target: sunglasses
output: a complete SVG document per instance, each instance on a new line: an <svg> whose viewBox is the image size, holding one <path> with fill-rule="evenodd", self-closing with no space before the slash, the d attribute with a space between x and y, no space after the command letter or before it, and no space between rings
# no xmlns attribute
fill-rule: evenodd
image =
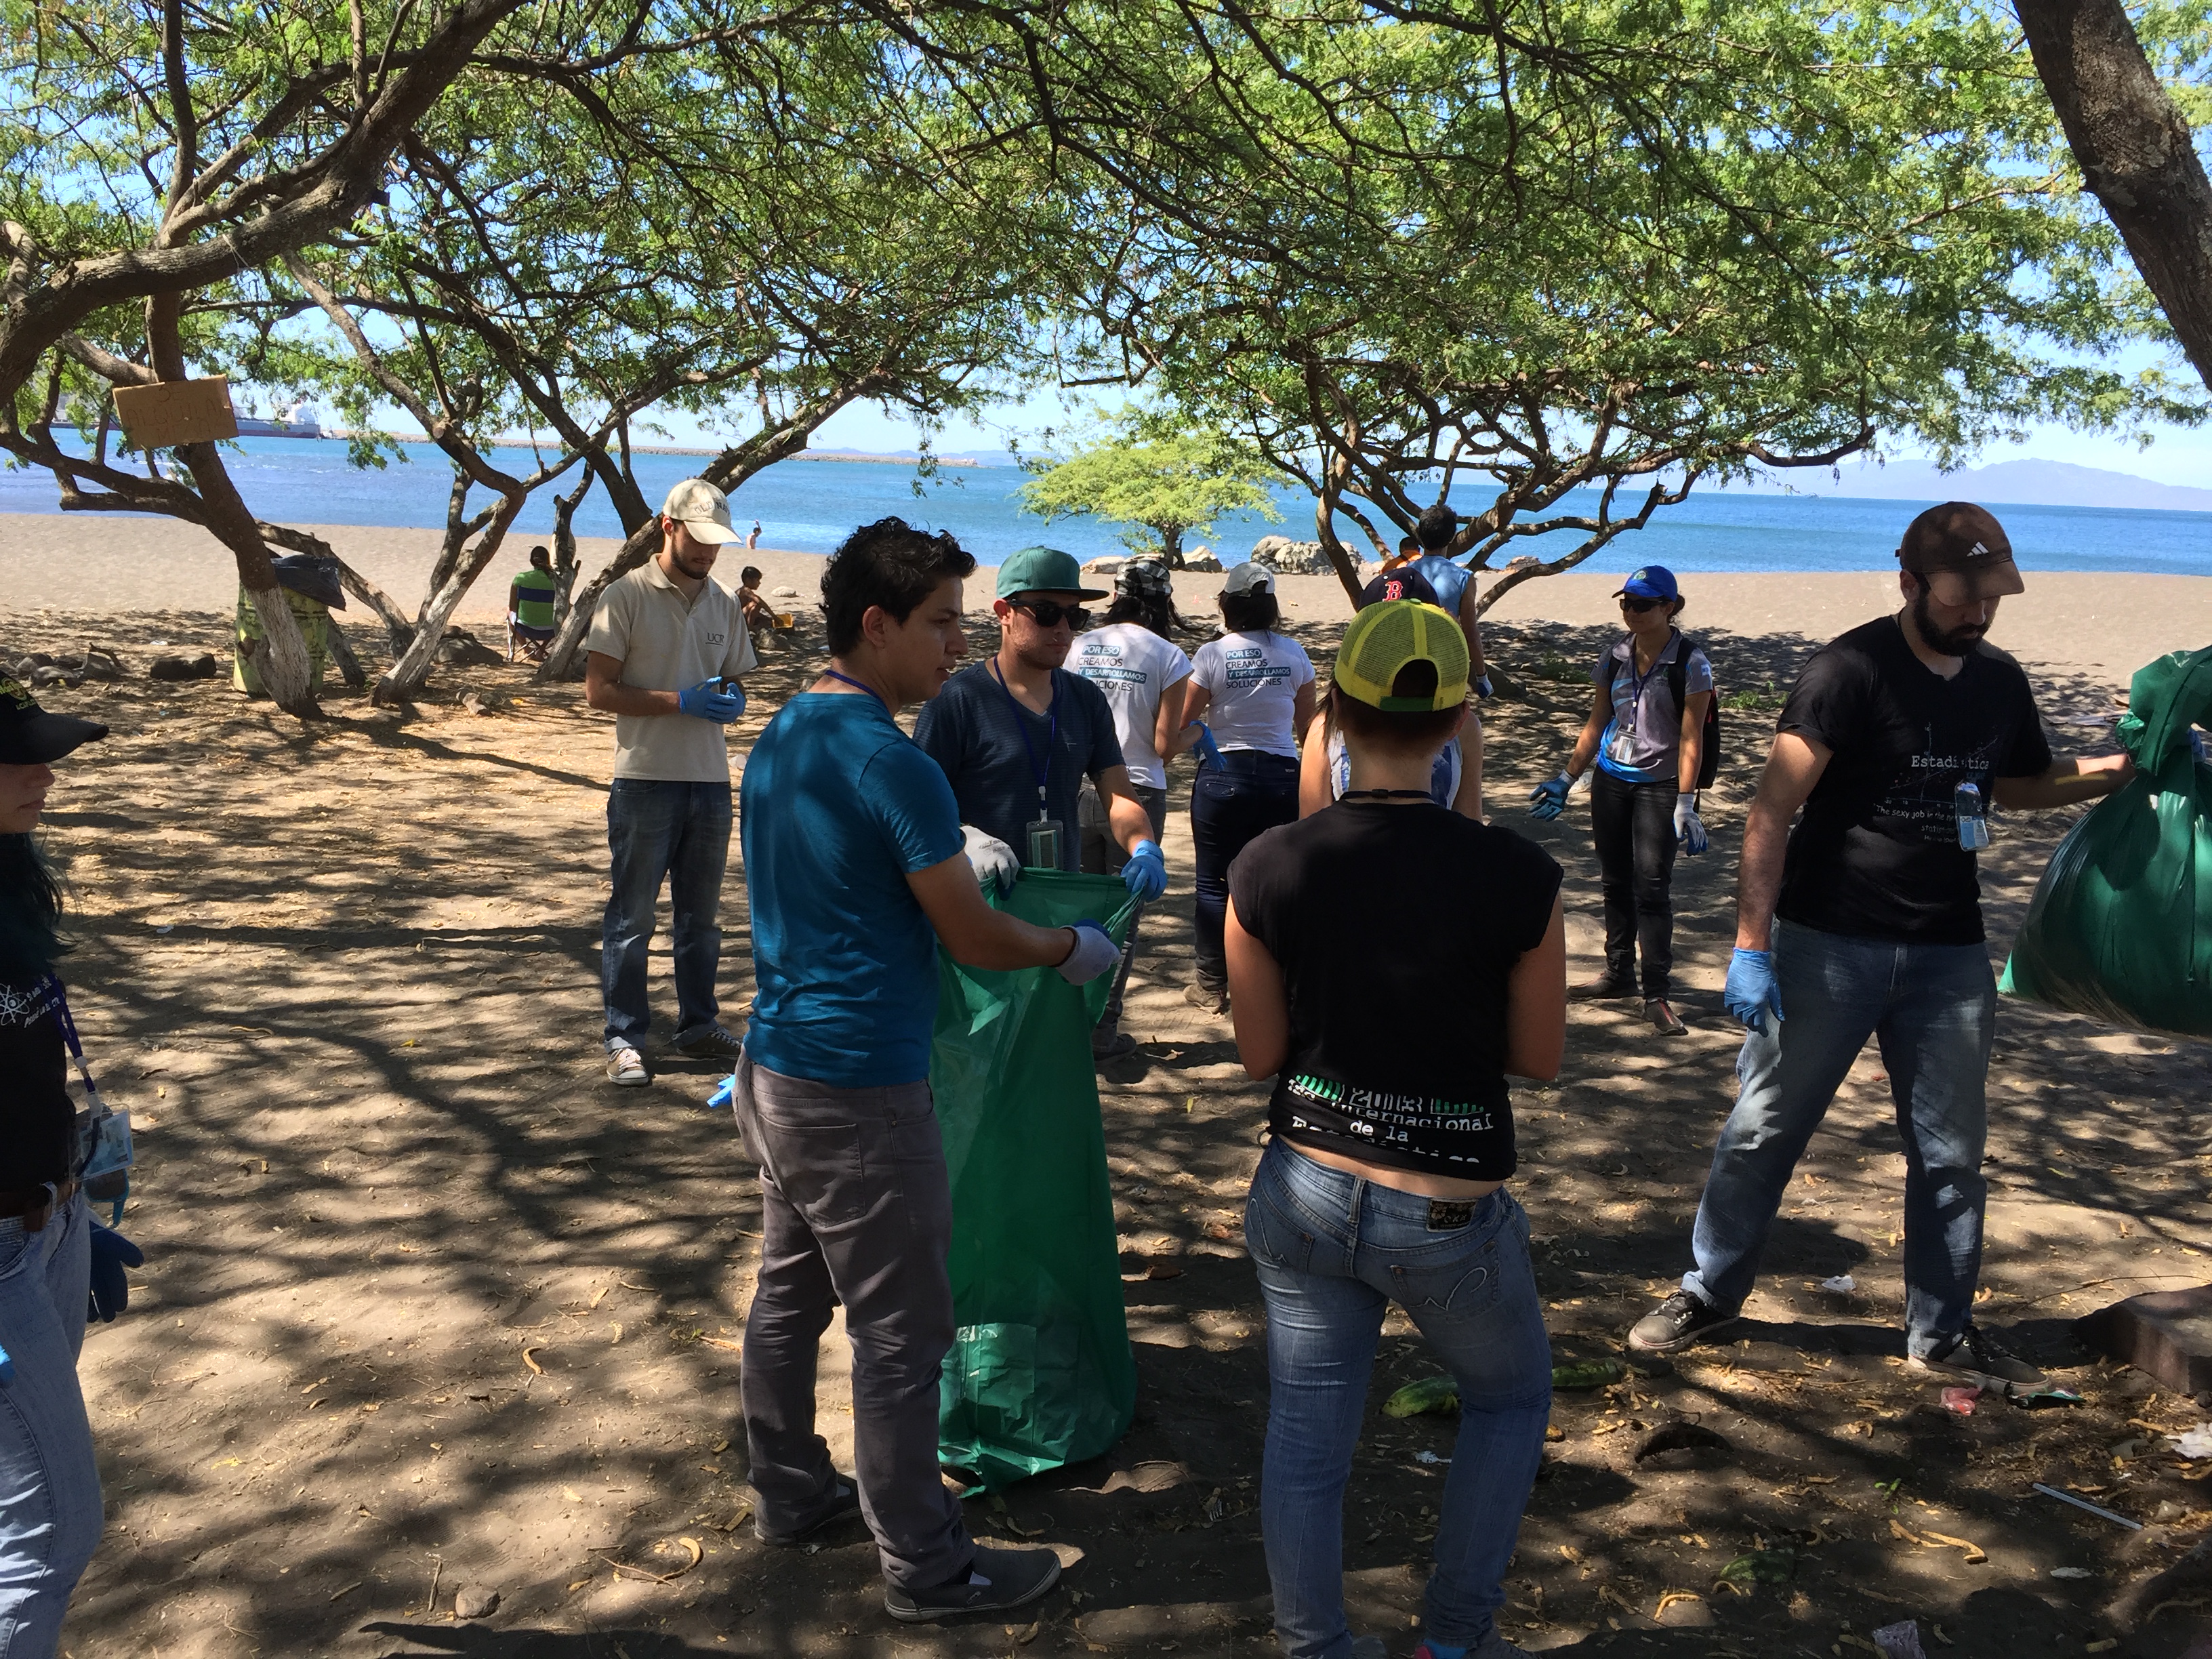
<svg viewBox="0 0 2212 1659"><path fill-rule="evenodd" d="M1644 599L1625 595L1620 597L1620 606L1623 611L1638 614L1645 613L1668 602L1652 599Z"/></svg>
<svg viewBox="0 0 2212 1659"><path fill-rule="evenodd" d="M1064 618L1073 630L1080 631L1088 628L1092 614L1080 605L1068 605L1060 602L1022 599L1009 601L1012 607L1026 612L1042 627L1048 629L1057 627Z"/></svg>

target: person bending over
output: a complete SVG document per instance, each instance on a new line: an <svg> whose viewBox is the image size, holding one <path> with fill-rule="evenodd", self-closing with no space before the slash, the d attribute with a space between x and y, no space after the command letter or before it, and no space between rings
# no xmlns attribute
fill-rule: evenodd
<svg viewBox="0 0 2212 1659"><path fill-rule="evenodd" d="M987 906L965 854L958 809L942 770L895 723L899 709L938 696L965 650L961 584L975 563L950 535L928 535L890 517L855 531L830 559L821 582L831 666L772 720L750 754L740 788L740 830L749 881L757 995L732 1089L736 1121L759 1168L764 1219L759 1278L744 1328L741 1391L759 1538L787 1546L860 1513L875 1536L890 1614L907 1622L1013 1608L1046 1594L1060 1572L1053 1552L977 1547L938 1469L939 1370L955 1337L948 1261L952 1212L945 1153L927 1078L938 996L937 945L964 964L1000 970L1050 965L1075 984L1111 970L1120 952L1097 923L1043 929ZM851 1346L855 1477L840 1477L814 1425L817 1343L842 1303Z"/></svg>
<svg viewBox="0 0 2212 1659"><path fill-rule="evenodd" d="M1401 600L1364 609L1347 628L1328 699L1350 752L1351 787L1337 804L1255 840L1232 869L1226 935L1235 1034L1249 1075L1277 1079L1268 1108L1269 1140L1249 1191L1244 1231L1267 1308L1270 1395L1261 1491L1263 1535L1281 1651L1297 1659L1382 1654L1380 1640L1351 1638L1341 1595L1343 1500L1383 1316L1393 1302L1404 1308L1458 1384L1461 1424L1443 1492L1423 1622L1426 1659L1519 1655L1494 1625L1521 1516L1540 1462L1551 1397L1551 1358L1530 1261L1527 1216L1504 1185L1516 1166L1508 1074L1548 1080L1559 1073L1565 1033L1565 942L1559 865L1526 839L1439 807L1428 792L1432 761L1467 717L1468 659L1462 632L1440 608ZM1449 1009L1450 1019L1407 1018L1414 1008Z"/></svg>
<svg viewBox="0 0 2212 1659"><path fill-rule="evenodd" d="M2110 793L2134 775L2127 756L2054 762L2026 674L1985 639L2002 597L2025 590L2002 526L1981 507L1952 501L1912 520L1899 547L1903 611L1852 629L1817 651L1790 694L1744 832L1736 939L1723 999L1747 1027L1737 1101L1721 1133L1690 1242L1695 1263L1678 1291L1631 1329L1632 1348L1672 1353L1738 1320L1784 1190L1844 1076L1869 1036L1878 1040L1905 1152L1905 1345L1911 1366L1964 1375L1993 1388L2040 1385L2043 1374L1972 1322L1984 1237L1987 1076L1997 1002L1978 899L1976 848L1988 842L1987 805L2019 809L2069 805Z"/></svg>

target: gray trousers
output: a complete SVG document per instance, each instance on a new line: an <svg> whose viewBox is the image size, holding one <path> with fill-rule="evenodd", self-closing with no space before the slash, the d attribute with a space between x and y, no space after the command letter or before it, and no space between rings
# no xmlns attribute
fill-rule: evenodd
<svg viewBox="0 0 2212 1659"><path fill-rule="evenodd" d="M1119 874L1127 862L1127 854L1112 836L1104 803L1088 780L1085 781L1079 798L1079 868L1087 874ZM1117 1030L1134 957L1144 908L1140 903L1132 915L1112 989L1096 1030L1107 1036ZM1168 796L1165 789L1133 783L1132 793L1147 811L1155 842L1164 841Z"/></svg>
<svg viewBox="0 0 2212 1659"><path fill-rule="evenodd" d="M938 1456L940 1366L955 1338L948 1261L952 1211L940 1132L927 1083L850 1089L781 1075L742 1057L736 1069L735 1120L759 1166L764 1219L760 1275L744 1329L741 1389L752 1485L763 1524L772 1532L799 1532L836 1506L837 1476L815 1424L817 1345L842 1301L850 1343L857 1486L886 1578L904 1589L932 1589L966 1574L975 1556L957 1501L942 1483Z"/></svg>

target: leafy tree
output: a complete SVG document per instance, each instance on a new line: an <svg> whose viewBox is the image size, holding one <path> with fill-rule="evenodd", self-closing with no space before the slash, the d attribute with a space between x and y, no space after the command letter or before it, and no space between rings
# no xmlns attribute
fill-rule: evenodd
<svg viewBox="0 0 2212 1659"><path fill-rule="evenodd" d="M1077 450L1058 464L1040 464L1019 493L1024 509L1052 522L1063 517L1088 516L1130 526L1119 538L1135 554L1162 558L1172 568L1182 568L1182 537L1192 530L1212 537L1216 521L1224 514L1251 511L1273 522L1281 519L1265 485L1273 471L1256 456L1213 434L1194 434L1131 426L1115 437Z"/></svg>

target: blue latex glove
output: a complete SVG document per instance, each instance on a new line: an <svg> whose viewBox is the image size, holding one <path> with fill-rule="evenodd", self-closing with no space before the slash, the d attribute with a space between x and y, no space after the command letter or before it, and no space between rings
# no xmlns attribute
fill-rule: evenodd
<svg viewBox="0 0 2212 1659"><path fill-rule="evenodd" d="M1532 793L1528 810L1530 816L1541 820L1556 819L1565 810L1574 781L1564 771L1554 778L1541 784Z"/></svg>
<svg viewBox="0 0 2212 1659"><path fill-rule="evenodd" d="M1198 724L1200 735L1194 746L1200 756L1200 768L1209 764L1218 769L1224 767L1222 756L1208 726L1200 720Z"/></svg>
<svg viewBox="0 0 2212 1659"><path fill-rule="evenodd" d="M1694 792L1679 794L1673 817L1674 826L1685 856L1696 856L1708 850L1710 843L1709 836L1697 811L1697 797Z"/></svg>
<svg viewBox="0 0 2212 1659"><path fill-rule="evenodd" d="M678 693L679 708L684 714L726 725L738 718L746 704L742 689L732 682L710 678Z"/></svg>
<svg viewBox="0 0 2212 1659"><path fill-rule="evenodd" d="M127 1310L128 1282L125 1268L143 1267L145 1259L143 1251L127 1237L94 1221L90 1226L90 1295L88 1316L111 1323L118 1314Z"/></svg>
<svg viewBox="0 0 2212 1659"><path fill-rule="evenodd" d="M1093 919L1084 918L1071 927L1077 940L1069 956L1058 965L1057 970L1069 983L1080 985L1115 969L1119 963L1121 951L1101 925Z"/></svg>
<svg viewBox="0 0 2212 1659"><path fill-rule="evenodd" d="M1140 841L1129 855L1121 872L1125 885L1132 895L1146 902L1157 899L1164 892L1167 878L1164 853L1155 841L1146 838Z"/></svg>
<svg viewBox="0 0 2212 1659"><path fill-rule="evenodd" d="M1723 992L1724 1006L1751 1030L1765 1031L1764 1017L1770 1010L1778 1025L1784 1018L1771 952L1738 948L1733 952Z"/></svg>
<svg viewBox="0 0 2212 1659"><path fill-rule="evenodd" d="M1487 700L1494 696L1492 683L1486 672L1476 678L1472 684L1478 700Z"/></svg>
<svg viewBox="0 0 2212 1659"><path fill-rule="evenodd" d="M724 1079L706 1103L708 1109L720 1109L731 1107L733 1101L736 1082L735 1073Z"/></svg>

